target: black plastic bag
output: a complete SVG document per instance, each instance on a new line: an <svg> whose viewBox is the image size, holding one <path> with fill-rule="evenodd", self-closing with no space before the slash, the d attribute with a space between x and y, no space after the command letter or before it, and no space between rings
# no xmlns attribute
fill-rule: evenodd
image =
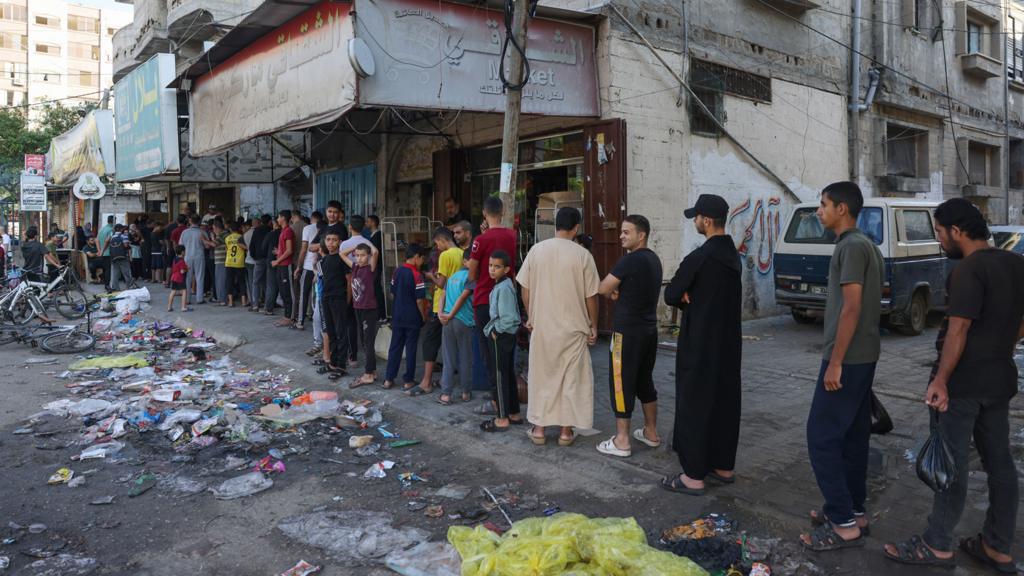
<svg viewBox="0 0 1024 576"><path fill-rule="evenodd" d="M957 474L955 461L952 452L943 437L938 423L939 415L938 411L931 409L931 432L929 437L922 445L917 454L916 463L916 473L921 480L936 492L942 492L950 488L954 482Z"/></svg>
<svg viewBox="0 0 1024 576"><path fill-rule="evenodd" d="M890 432L894 429L894 425L890 416L874 392L872 390L871 395L871 413L872 419L871 430L871 434L880 435L884 435Z"/></svg>

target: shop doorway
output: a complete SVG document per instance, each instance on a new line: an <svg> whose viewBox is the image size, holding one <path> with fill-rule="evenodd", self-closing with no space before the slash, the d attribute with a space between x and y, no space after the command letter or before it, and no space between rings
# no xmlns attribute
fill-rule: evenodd
<svg viewBox="0 0 1024 576"><path fill-rule="evenodd" d="M229 188L217 188L205 189L200 191L200 203L197 212L204 215L210 204L214 204L220 213L226 221L233 220L236 216L235 188L231 187Z"/></svg>

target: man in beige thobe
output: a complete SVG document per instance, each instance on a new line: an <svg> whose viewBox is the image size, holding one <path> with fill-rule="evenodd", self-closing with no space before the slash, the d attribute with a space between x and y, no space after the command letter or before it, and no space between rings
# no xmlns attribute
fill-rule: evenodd
<svg viewBox="0 0 1024 576"><path fill-rule="evenodd" d="M581 215L576 208L561 208L556 215L556 233L554 238L540 242L531 248L516 277L522 288L522 295L528 314L527 326L532 331L530 347L528 384L529 388L528 421L535 426L528 431L532 441L537 445L545 444L544 427L561 426L559 445L570 446L576 438L575 428L591 428L593 423L593 374L588 346L596 343L597 329L599 277L592 255L584 248L573 241L579 230Z"/></svg>

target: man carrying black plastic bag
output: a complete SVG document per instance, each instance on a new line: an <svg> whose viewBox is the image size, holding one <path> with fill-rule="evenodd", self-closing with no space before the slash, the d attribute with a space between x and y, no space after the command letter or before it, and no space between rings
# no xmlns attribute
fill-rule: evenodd
<svg viewBox="0 0 1024 576"><path fill-rule="evenodd" d="M956 198L942 203L935 212L935 227L942 246L951 259L962 259L948 278L949 307L937 339L938 361L933 369L926 395L926 405L938 412L937 428L955 458L955 476L950 489L936 492L926 532L899 544L886 544L886 557L902 563L953 567L952 535L966 504L970 444L972 435L988 478L989 506L981 534L960 541L960 549L976 560L1002 573L1015 574L1014 562L1009 554L1015 532L1018 503L1018 478L1009 443L1009 401L1017 391L1017 370L1013 358L1014 347L1024 334L1024 259L1014 253L988 247L989 230L980 211L966 199Z"/></svg>

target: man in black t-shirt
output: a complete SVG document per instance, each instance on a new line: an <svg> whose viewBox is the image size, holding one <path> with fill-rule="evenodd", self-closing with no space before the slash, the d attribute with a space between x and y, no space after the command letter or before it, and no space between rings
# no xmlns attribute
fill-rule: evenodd
<svg viewBox="0 0 1024 576"><path fill-rule="evenodd" d="M21 247L24 264L23 267L28 276L32 281L41 282L48 282L49 278L46 277L44 267L44 261L55 267L59 267L60 263L44 244L38 241L38 228L35 226L29 226L25 233L25 241Z"/></svg>
<svg viewBox="0 0 1024 576"><path fill-rule="evenodd" d="M1012 252L988 247L989 229L979 209L961 197L941 203L934 214L939 241L951 259L962 258L950 275L948 310L938 337L939 356L924 399L935 413L937 425L954 458L956 471L951 488L934 494L933 508L923 535L896 545L886 544L885 553L891 560L906 563L954 566L952 535L965 507L970 464L969 456L972 437L987 476L989 506L980 535L962 540L958 547L965 553L1003 573L1016 573L1010 552L1015 534L1018 504L1017 472L1009 440L1009 401L1017 393L1017 370L1013 357L1015 346L1024 334L1024 258Z"/></svg>
<svg viewBox="0 0 1024 576"><path fill-rule="evenodd" d="M610 392L612 408L616 418L616 435L598 445L598 451L612 456L627 457L631 455L631 441L630 428L635 399L640 399L644 416L644 427L633 431L632 438L650 447L661 445L657 430L657 393L652 380L658 345L657 312L663 273L661 262L655 253L647 247L650 230L649 220L641 215L630 215L625 217L621 227L620 242L627 252L600 284L599 293L615 302L612 339L610 353Z"/></svg>

